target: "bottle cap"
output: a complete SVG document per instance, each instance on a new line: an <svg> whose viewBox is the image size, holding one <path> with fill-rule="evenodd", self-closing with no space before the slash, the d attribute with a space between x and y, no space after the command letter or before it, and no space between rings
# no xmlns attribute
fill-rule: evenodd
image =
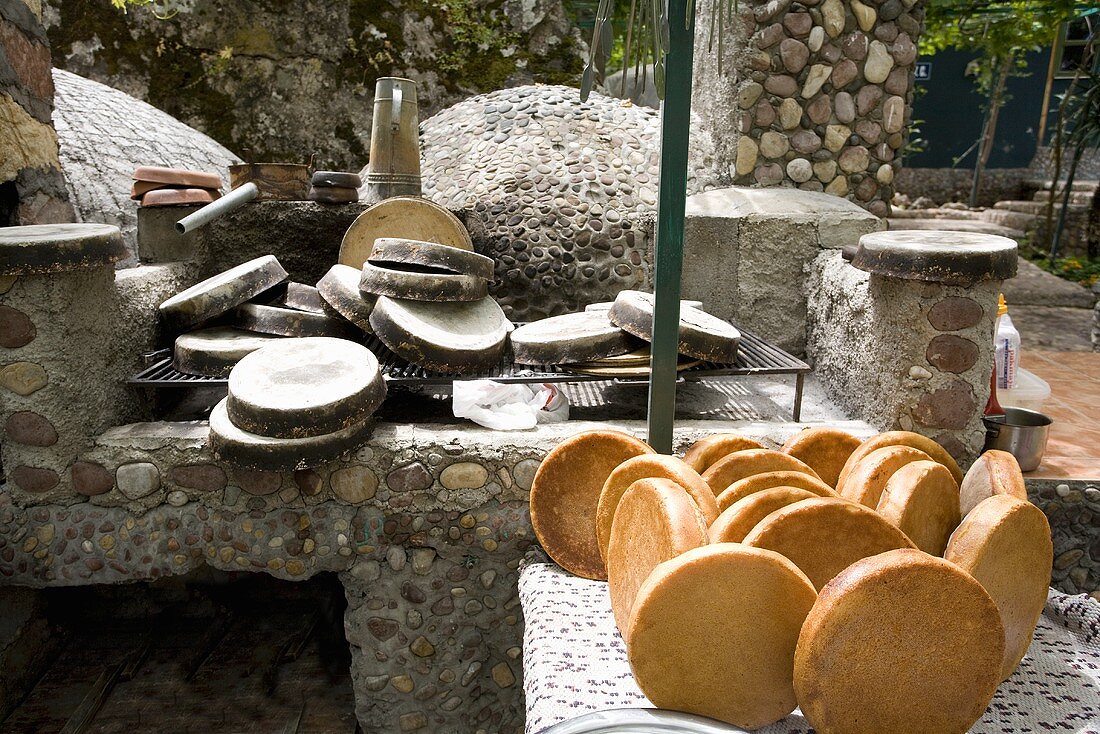
<svg viewBox="0 0 1100 734"><path fill-rule="evenodd" d="M998 316L1002 316L1008 314L1008 309L1006 301L1003 293L999 294L998 307Z"/></svg>

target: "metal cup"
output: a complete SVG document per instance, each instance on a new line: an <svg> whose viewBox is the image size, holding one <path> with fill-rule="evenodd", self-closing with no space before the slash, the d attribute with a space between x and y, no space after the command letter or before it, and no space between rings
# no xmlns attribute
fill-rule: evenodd
<svg viewBox="0 0 1100 734"><path fill-rule="evenodd" d="M1040 464L1047 445L1050 427L1053 422L1051 418L1041 413L1026 409L1006 407L1004 416L990 416L982 418L987 430L984 450L996 449L1009 452L1016 458L1022 471L1027 472L1035 470Z"/></svg>
<svg viewBox="0 0 1100 734"><path fill-rule="evenodd" d="M394 77L382 77L377 80L372 123L370 156L366 181L366 193L362 200L372 203L397 196L422 196L418 128L418 108L415 81Z"/></svg>

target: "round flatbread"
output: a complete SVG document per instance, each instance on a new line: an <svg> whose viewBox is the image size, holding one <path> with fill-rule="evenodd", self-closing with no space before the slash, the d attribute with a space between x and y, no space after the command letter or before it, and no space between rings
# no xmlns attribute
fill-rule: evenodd
<svg viewBox="0 0 1100 734"><path fill-rule="evenodd" d="M237 363L247 355L282 338L277 336L258 333L230 327L212 327L183 334L176 338L173 350L173 366L179 371L186 374L215 377L226 377Z"/></svg>
<svg viewBox="0 0 1100 734"><path fill-rule="evenodd" d="M1018 461L1011 453L998 450L989 450L979 456L963 478L960 488L960 507L962 515L966 515L985 499L995 495L1008 495L1027 501L1028 497L1025 483Z"/></svg>
<svg viewBox="0 0 1100 734"><path fill-rule="evenodd" d="M333 309L364 332L373 333L369 322L369 318L376 302L376 297L362 293L359 289L361 270L336 263L317 284L317 290L322 299Z"/></svg>
<svg viewBox="0 0 1100 734"><path fill-rule="evenodd" d="M842 482L838 489L838 493L845 498L871 508L876 508L879 500L889 478L898 470L907 464L917 461L932 460L929 456L923 452L908 446L894 445L880 448L864 457Z"/></svg>
<svg viewBox="0 0 1100 734"><path fill-rule="evenodd" d="M1049 524L1044 513L1029 502L1006 494L998 494L983 501L968 514L953 534L945 552L945 559L957 565L979 582L997 605L1005 632L1005 648L999 680L1007 679L1013 673L1028 650L1035 629L1046 602L1053 557L1053 549Z"/></svg>
<svg viewBox="0 0 1100 734"><path fill-rule="evenodd" d="M774 511L791 504L818 496L808 491L792 487L774 487L750 495L738 501L721 513L710 527L709 534L712 542L741 542L757 524Z"/></svg>
<svg viewBox="0 0 1100 734"><path fill-rule="evenodd" d="M736 361L738 347L741 336L740 332L728 322L696 308L682 306L680 313L678 348L680 353L711 362L730 363ZM652 342L654 310L654 299L653 294L629 290L619 292L608 314L611 321L629 333L648 342Z"/></svg>
<svg viewBox="0 0 1100 734"><path fill-rule="evenodd" d="M816 496L829 497L838 497L837 493L822 481L801 471L776 471L752 475L733 483L715 499L720 513L724 511L740 500L754 493L775 487L792 487L805 490Z"/></svg>
<svg viewBox="0 0 1100 734"><path fill-rule="evenodd" d="M963 474L956 461L946 449L932 439L917 433L906 431L892 431L879 434L866 440L851 453L838 480L837 488L843 485L847 476L859 461L874 451L887 446L909 446L925 453L933 460L945 465L951 472L957 482L961 483Z"/></svg>
<svg viewBox="0 0 1100 734"><path fill-rule="evenodd" d="M372 205L356 218L345 234L340 247L339 263L361 269L371 253L375 240L381 237L404 238L418 241L433 242L470 251L474 250L472 239L462 222L448 210L428 200L416 197L393 197Z"/></svg>
<svg viewBox="0 0 1100 734"><path fill-rule="evenodd" d="M781 508L773 512L756 525L743 541L747 545L776 551L796 564L819 589L857 560L891 550L916 547L903 533L869 508L843 499L814 497Z"/></svg>
<svg viewBox="0 0 1100 734"><path fill-rule="evenodd" d="M660 454L644 454L624 461L610 473L601 490L596 512L596 527L601 556L606 560L616 509L622 497L634 482L646 478L660 478L670 480L684 489L695 502L708 525L717 518L718 512L714 495L702 477L678 458Z"/></svg>
<svg viewBox="0 0 1100 734"><path fill-rule="evenodd" d="M795 655L794 686L801 711L817 732L898 732L932 734L966 731L981 717L996 691L1004 647L1003 632L995 604L975 580L950 563L915 550L897 550L858 561L822 590L802 628Z"/></svg>
<svg viewBox="0 0 1100 734"><path fill-rule="evenodd" d="M603 312L577 312L543 319L520 326L510 336L516 363L524 364L568 364L626 354L638 348L636 339L609 321Z"/></svg>
<svg viewBox="0 0 1100 734"><path fill-rule="evenodd" d="M158 311L168 327L177 330L183 330L226 313L266 290L285 280L289 276L273 255L265 255L237 266L194 285L160 304Z"/></svg>
<svg viewBox="0 0 1100 734"><path fill-rule="evenodd" d="M238 307L235 315L236 325L244 329L261 333L292 337L353 337L356 333L345 319L295 309L252 303L245 303Z"/></svg>
<svg viewBox="0 0 1100 734"><path fill-rule="evenodd" d="M432 242L426 242L399 238L383 237L376 240L369 258L370 262L386 266L414 266L437 269L450 273L469 275L491 280L494 275L494 260L466 249Z"/></svg>
<svg viewBox="0 0 1100 734"><path fill-rule="evenodd" d="M803 621L817 598L812 584L792 563L778 554L722 542L693 549L656 567L639 590L623 637L634 678L643 692L656 707L703 715L740 727L754 729L780 720L796 707L793 685L794 653Z"/></svg>
<svg viewBox="0 0 1100 734"><path fill-rule="evenodd" d="M389 349L412 364L450 374L468 374L488 371L498 366L503 358L508 334L512 326L495 300L491 298L471 302L437 303L403 300L380 297L370 316L371 329Z"/></svg>
<svg viewBox="0 0 1100 734"><path fill-rule="evenodd" d="M701 474L717 461L734 452L750 449L761 449L765 447L757 441L732 433L719 433L697 440L684 454L683 459L689 466Z"/></svg>
<svg viewBox="0 0 1100 734"><path fill-rule="evenodd" d="M466 302L479 300L488 296L488 280L474 276L402 270L386 267L379 267L368 260L363 267L359 287L364 294L428 302Z"/></svg>
<svg viewBox="0 0 1100 734"><path fill-rule="evenodd" d="M858 438L840 429L825 427L818 427L801 431L790 437L780 450L799 459L812 468L826 484L835 488L841 472L849 456L863 442Z"/></svg>
<svg viewBox="0 0 1100 734"><path fill-rule="evenodd" d="M951 534L959 524L960 520L958 487L948 469L937 462L929 460L908 463L892 475L887 482L876 508L879 514L909 537L919 549L936 556L942 555Z"/></svg>
<svg viewBox="0 0 1100 734"><path fill-rule="evenodd" d="M619 631L626 629L637 592L655 567L689 550L708 543L707 522L695 502L679 484L663 478L644 478L632 483L618 504L606 557L606 564L612 610Z"/></svg>
<svg viewBox="0 0 1100 734"><path fill-rule="evenodd" d="M618 465L635 456L655 453L651 447L630 435L617 431L595 430L581 433L566 439L548 453L535 473L529 497L532 527L539 542L550 557L566 570L584 578L606 580L606 572L596 532L596 514L601 491L607 478Z"/></svg>
<svg viewBox="0 0 1100 734"><path fill-rule="evenodd" d="M336 432L364 421L380 406L386 395L386 385L382 377L377 359L365 346L347 340L330 338L284 339L256 351L241 359L229 377L227 411L230 420L238 427L251 433L278 438L302 438Z"/></svg>
<svg viewBox="0 0 1100 734"><path fill-rule="evenodd" d="M350 426L337 432L305 438L290 439L274 438L246 432L235 426L229 418L226 407L227 399L223 399L212 411L209 419L210 443L216 457L239 468L266 471L295 471L319 466L361 446L368 438L373 424L370 420Z"/></svg>
<svg viewBox="0 0 1100 734"><path fill-rule="evenodd" d="M813 469L790 455L769 449L747 449L729 454L712 465L701 475L717 496L734 483L746 477L767 472L780 471L800 471L819 479Z"/></svg>

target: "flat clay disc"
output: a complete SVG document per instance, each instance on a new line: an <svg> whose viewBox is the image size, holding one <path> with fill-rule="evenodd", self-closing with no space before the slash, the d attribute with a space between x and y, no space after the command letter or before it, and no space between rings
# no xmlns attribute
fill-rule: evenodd
<svg viewBox="0 0 1100 734"><path fill-rule="evenodd" d="M732 484L715 499L720 513L727 509L736 502L754 493L775 487L791 487L805 490L816 496L829 497L838 497L837 493L822 481L801 471L784 470L751 475Z"/></svg>
<svg viewBox="0 0 1100 734"><path fill-rule="evenodd" d="M958 486L947 468L937 462L928 460L912 462L902 467L890 477L877 505L877 512L884 518L908 536L919 549L936 556L942 556L950 536L960 522Z"/></svg>
<svg viewBox="0 0 1100 734"><path fill-rule="evenodd" d="M385 237L376 240L369 258L370 262L383 265L409 265L440 269L451 273L469 275L491 280L494 276L494 260L466 249L430 242Z"/></svg>
<svg viewBox="0 0 1100 734"><path fill-rule="evenodd" d="M390 350L409 362L429 369L450 374L465 374L483 372L498 366L502 358L511 324L495 300L489 297L474 302L434 303L379 297L370 317L372 330Z"/></svg>
<svg viewBox="0 0 1100 734"><path fill-rule="evenodd" d="M288 274L273 255L265 255L237 266L196 284L161 303L158 309L162 318L171 329L182 330L226 313L286 279Z"/></svg>
<svg viewBox="0 0 1100 734"><path fill-rule="evenodd" d="M229 380L227 410L230 420L238 427L250 433L277 438L295 439L333 433L364 422L381 404L386 394L386 386L373 353L363 345L343 339L319 337L282 340L258 350L242 359L232 371Z"/></svg>
<svg viewBox="0 0 1100 734"><path fill-rule="evenodd" d="M227 399L223 399L212 411L209 421L211 445L217 458L240 468L267 471L293 471L315 467L336 459L345 453L359 447L368 439L373 423L369 420L349 427L334 433L305 438L285 439L262 436L244 431L234 425L227 415Z"/></svg>
<svg viewBox="0 0 1100 734"><path fill-rule="evenodd" d="M719 433L697 440L684 454L683 459L687 464L701 474L717 461L734 452L750 449L763 449L763 445L756 441L733 433Z"/></svg>
<svg viewBox="0 0 1100 734"><path fill-rule="evenodd" d="M238 326L256 332L294 337L352 337L354 333L347 321L335 317L287 308L251 303L246 303L237 308L235 319Z"/></svg>
<svg viewBox="0 0 1100 734"><path fill-rule="evenodd" d="M889 431L869 438L853 451L846 462L838 481L838 487L842 486L847 475L860 460L875 450L888 446L899 445L908 446L924 452L933 460L945 465L951 471L957 482L961 483L963 479L963 474L957 463L949 452L932 439L917 433L906 431Z"/></svg>
<svg viewBox="0 0 1100 734"><path fill-rule="evenodd" d="M171 189L167 188L152 190L141 197L140 206L145 207L199 205L206 205L221 197L220 192L213 190L194 188Z"/></svg>
<svg viewBox="0 0 1100 734"><path fill-rule="evenodd" d="M739 331L726 321L695 308L680 308L678 352L707 361L730 364L736 360L738 346L741 336ZM652 326L654 310L654 295L638 291L625 290L620 292L608 314L611 321L636 337L652 343Z"/></svg>
<svg viewBox="0 0 1100 734"><path fill-rule="evenodd" d="M711 526L709 532L712 542L741 542L756 525L774 511L791 504L818 496L808 491L792 487L780 486L756 492L736 502L722 513Z"/></svg>
<svg viewBox="0 0 1100 734"><path fill-rule="evenodd" d="M819 427L801 431L791 436L780 450L801 460L813 469L825 483L835 488L841 472L849 456L863 441L846 432L835 428Z"/></svg>
<svg viewBox="0 0 1100 734"><path fill-rule="evenodd" d="M894 445L878 449L865 456L852 470L837 489L841 496L870 508L876 508L888 480L894 473L907 464L917 461L932 460L929 456L923 452L908 446Z"/></svg>
<svg viewBox="0 0 1100 734"><path fill-rule="evenodd" d="M345 204L359 201L359 193L356 188L344 187L319 186L313 185L310 189L307 196L309 200L329 204Z"/></svg>
<svg viewBox="0 0 1100 734"><path fill-rule="evenodd" d="M415 197L394 197L374 204L357 217L345 234L340 247L339 263L361 269L371 253L375 240L382 237L400 238L437 243L472 251L474 250L472 239L462 222L448 210L428 200Z"/></svg>
<svg viewBox="0 0 1100 734"><path fill-rule="evenodd" d="M800 633L794 663L794 686L802 712L817 732L893 732L913 734L964 733L983 715L997 688L1004 647L1003 632L995 604L975 580L950 563L915 550L897 550L858 561L822 590Z"/></svg>
<svg viewBox="0 0 1100 734"><path fill-rule="evenodd" d="M429 302L469 302L485 298L488 293L488 280L474 276L413 271L379 267L368 261L364 264L359 285L360 290L366 294Z"/></svg>
<svg viewBox="0 0 1100 734"><path fill-rule="evenodd" d="M965 286L988 280L1009 280L1017 274L1017 242L1007 237L975 232L917 230L874 231L862 235L851 263L853 267L869 272L891 277Z"/></svg>
<svg viewBox="0 0 1100 734"><path fill-rule="evenodd" d="M550 557L567 571L589 579L606 580L606 573L596 533L596 516L600 493L607 478L618 465L635 456L654 453L653 449L640 440L619 431L596 430L581 433L566 439L548 453L541 463L533 479L529 500L532 525L538 541Z"/></svg>
<svg viewBox="0 0 1100 734"><path fill-rule="evenodd" d="M952 536L945 553L945 559L957 565L979 582L997 605L1005 632L1005 652L1001 667L999 680L1007 679L1013 673L1028 650L1035 629L1046 602L1053 557L1053 548L1048 520L1043 512L1029 502L1006 494L999 494L984 500L968 514Z"/></svg>
<svg viewBox="0 0 1100 734"><path fill-rule="evenodd" d="M601 556L606 560L616 509L622 497L634 482L646 478L660 478L670 480L686 490L698 507L708 525L717 518L718 512L715 497L700 475L678 458L660 454L646 454L626 460L613 470L603 485L597 506L596 527Z"/></svg>
<svg viewBox="0 0 1100 734"><path fill-rule="evenodd" d="M650 365L651 357L650 346L646 344L639 348L625 354L590 360L580 363L575 363L573 367L602 368L610 367L615 368L629 368L646 367Z"/></svg>
<svg viewBox="0 0 1100 734"><path fill-rule="evenodd" d="M373 296L365 295L359 290L360 270L346 265L335 264L317 284L317 289L321 297L329 306L366 333L373 333L369 322L369 318L377 299Z"/></svg>
<svg viewBox="0 0 1100 734"><path fill-rule="evenodd" d="M148 182L180 187L192 187L208 189L220 189L223 184L219 174L186 169L152 166L138 166L132 174L133 180L139 182Z"/></svg>
<svg viewBox="0 0 1100 734"><path fill-rule="evenodd" d="M231 327L212 327L182 334L175 339L173 351L173 365L177 370L186 374L214 377L226 377L237 363L249 354L280 339L276 336L247 331Z"/></svg>
<svg viewBox="0 0 1100 734"><path fill-rule="evenodd" d="M966 515L980 503L991 496L1004 494L1016 497L1022 500L1028 500L1026 485L1017 460L1011 453L998 450L989 450L982 454L969 469L963 479L960 488L960 507L962 515Z"/></svg>
<svg viewBox="0 0 1100 734"><path fill-rule="evenodd" d="M636 339L609 321L605 312L576 312L538 320L519 327L512 333L511 340L516 362L522 364L568 364L626 354L638 348Z"/></svg>
<svg viewBox="0 0 1100 734"><path fill-rule="evenodd" d="M624 637L631 669L641 690L656 707L703 715L747 729L755 729L782 719L796 707L793 685L794 657L800 629L817 596L811 583L790 561L772 552L722 542L693 549L656 567L638 592Z"/></svg>
<svg viewBox="0 0 1100 734"><path fill-rule="evenodd" d="M814 497L778 509L759 522L742 542L747 545L776 551L796 564L819 589L857 560L894 549L915 547L909 538L871 509L843 499Z"/></svg>
<svg viewBox="0 0 1100 734"><path fill-rule="evenodd" d="M589 367L582 365L568 365L570 371L582 374L598 375L608 378L631 378L648 377L651 373L651 369L648 365L641 367ZM676 366L678 372L686 370L701 364L701 360L692 359L681 355Z"/></svg>
<svg viewBox="0 0 1100 734"><path fill-rule="evenodd" d="M119 228L113 225L93 223L67 223L0 227L0 273L7 275L45 274L64 270L111 264L126 256Z"/></svg>
<svg viewBox="0 0 1100 734"><path fill-rule="evenodd" d="M611 605L616 623L621 632L626 629L637 592L650 574L658 565L687 551L708 544L707 522L694 501L680 485L668 479L644 478L632 483L618 504L606 557L606 563Z"/></svg>
<svg viewBox="0 0 1100 734"><path fill-rule="evenodd" d="M352 188L357 189L362 186L362 182L361 178L357 173L336 171L318 170L312 174L311 183L314 187Z"/></svg>
<svg viewBox="0 0 1100 734"><path fill-rule="evenodd" d="M790 455L768 449L747 449L729 454L710 466L702 475L716 496L724 491L732 484L746 477L761 473L777 471L800 471L819 479L813 469Z"/></svg>
<svg viewBox="0 0 1100 734"><path fill-rule="evenodd" d="M610 310L614 304L613 300L604 302L599 302L586 305L584 311L599 311L606 312ZM703 305L702 301L694 300L680 300L681 309L690 307L693 308L702 309Z"/></svg>
<svg viewBox="0 0 1100 734"><path fill-rule="evenodd" d="M340 316L339 312L334 312L324 301L315 287L295 282L288 281L272 289L274 295L270 300L262 299L264 304L322 315L333 315ZM262 294L260 299L268 294Z"/></svg>

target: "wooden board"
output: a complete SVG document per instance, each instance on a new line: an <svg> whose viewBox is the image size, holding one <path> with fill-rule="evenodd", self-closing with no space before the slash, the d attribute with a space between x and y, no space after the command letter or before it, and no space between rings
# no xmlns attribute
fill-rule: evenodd
<svg viewBox="0 0 1100 734"><path fill-rule="evenodd" d="M425 199L414 197L395 197L375 204L359 215L346 232L340 247L339 262L360 269L369 257L375 240L381 237L394 237L437 243L472 251L474 250L472 239L461 221L446 209Z"/></svg>

